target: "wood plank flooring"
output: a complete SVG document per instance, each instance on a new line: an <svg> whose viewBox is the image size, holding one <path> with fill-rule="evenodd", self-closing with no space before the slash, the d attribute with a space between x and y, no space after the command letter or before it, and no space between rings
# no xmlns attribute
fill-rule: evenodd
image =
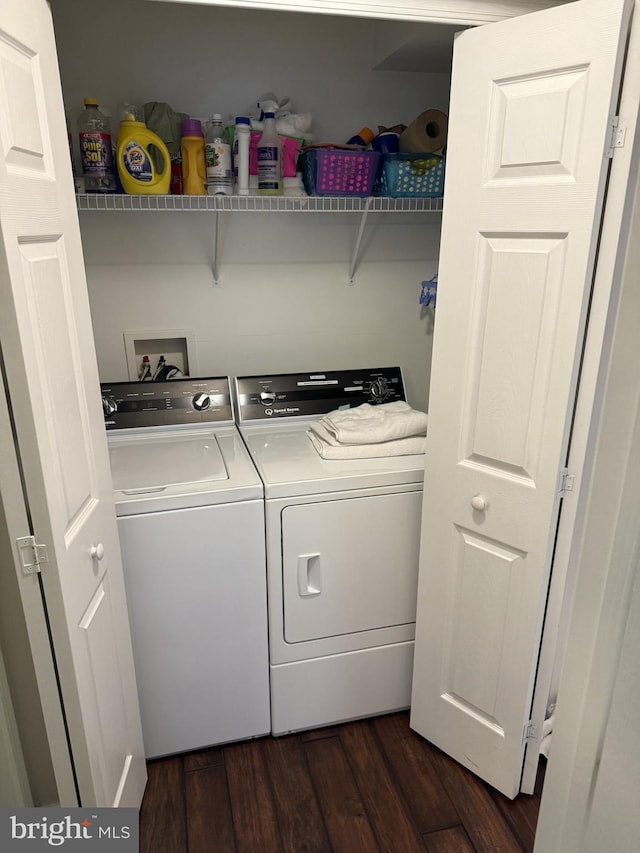
<svg viewBox="0 0 640 853"><path fill-rule="evenodd" d="M264 738L148 762L149 780L140 815L141 853L380 853L469 853L528 853L532 851L544 771L539 772L536 795L509 801L410 730L406 712L278 738Z"/></svg>

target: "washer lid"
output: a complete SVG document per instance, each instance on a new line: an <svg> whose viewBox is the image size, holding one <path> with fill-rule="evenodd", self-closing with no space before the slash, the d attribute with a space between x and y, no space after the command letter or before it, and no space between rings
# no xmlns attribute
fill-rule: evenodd
<svg viewBox="0 0 640 853"><path fill-rule="evenodd" d="M229 480L229 475L216 436L210 432L205 435L189 436L155 436L153 441L123 440L110 444L110 456L114 490L128 494L139 494L178 485L197 484Z"/></svg>

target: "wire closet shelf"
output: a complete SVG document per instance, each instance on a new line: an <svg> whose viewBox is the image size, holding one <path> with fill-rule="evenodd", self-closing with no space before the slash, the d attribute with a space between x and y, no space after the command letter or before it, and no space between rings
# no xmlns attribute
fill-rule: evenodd
<svg viewBox="0 0 640 853"><path fill-rule="evenodd" d="M442 212L442 198L338 197L296 196L215 196L82 194L77 194L77 205L79 210L180 211L208 212L223 211L312 213L323 212L334 213L345 212Z"/></svg>

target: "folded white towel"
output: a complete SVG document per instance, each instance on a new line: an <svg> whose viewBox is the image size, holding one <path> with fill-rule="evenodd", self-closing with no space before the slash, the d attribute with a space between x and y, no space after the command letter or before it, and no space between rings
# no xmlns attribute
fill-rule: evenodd
<svg viewBox="0 0 640 853"><path fill-rule="evenodd" d="M309 429L307 433L314 447L320 456L325 459L339 460L386 457L391 456L411 455L424 454L426 445L426 436L415 436L379 443L373 443L358 445L349 445L331 444L323 440L316 432Z"/></svg>
<svg viewBox="0 0 640 853"><path fill-rule="evenodd" d="M310 425L315 432L317 424L325 430L332 434L337 444L358 445L372 443L377 443L426 434L427 424L427 414L414 409L402 400L373 406L365 403L351 409L333 411Z"/></svg>
<svg viewBox="0 0 640 853"><path fill-rule="evenodd" d="M326 428L323 423L323 419L312 422L310 425L310 430L322 441L327 444L334 446L340 446L342 447L350 445L344 445L335 438L335 435Z"/></svg>

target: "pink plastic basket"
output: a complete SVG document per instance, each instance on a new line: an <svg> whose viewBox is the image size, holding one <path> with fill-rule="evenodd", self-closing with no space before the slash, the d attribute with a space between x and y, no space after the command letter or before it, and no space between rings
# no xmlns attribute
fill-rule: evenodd
<svg viewBox="0 0 640 853"><path fill-rule="evenodd" d="M379 157L379 152L345 150L332 148L309 148L300 156L300 165L306 190L309 195L326 196L347 196L366 197L371 195L373 183L376 176Z"/></svg>

